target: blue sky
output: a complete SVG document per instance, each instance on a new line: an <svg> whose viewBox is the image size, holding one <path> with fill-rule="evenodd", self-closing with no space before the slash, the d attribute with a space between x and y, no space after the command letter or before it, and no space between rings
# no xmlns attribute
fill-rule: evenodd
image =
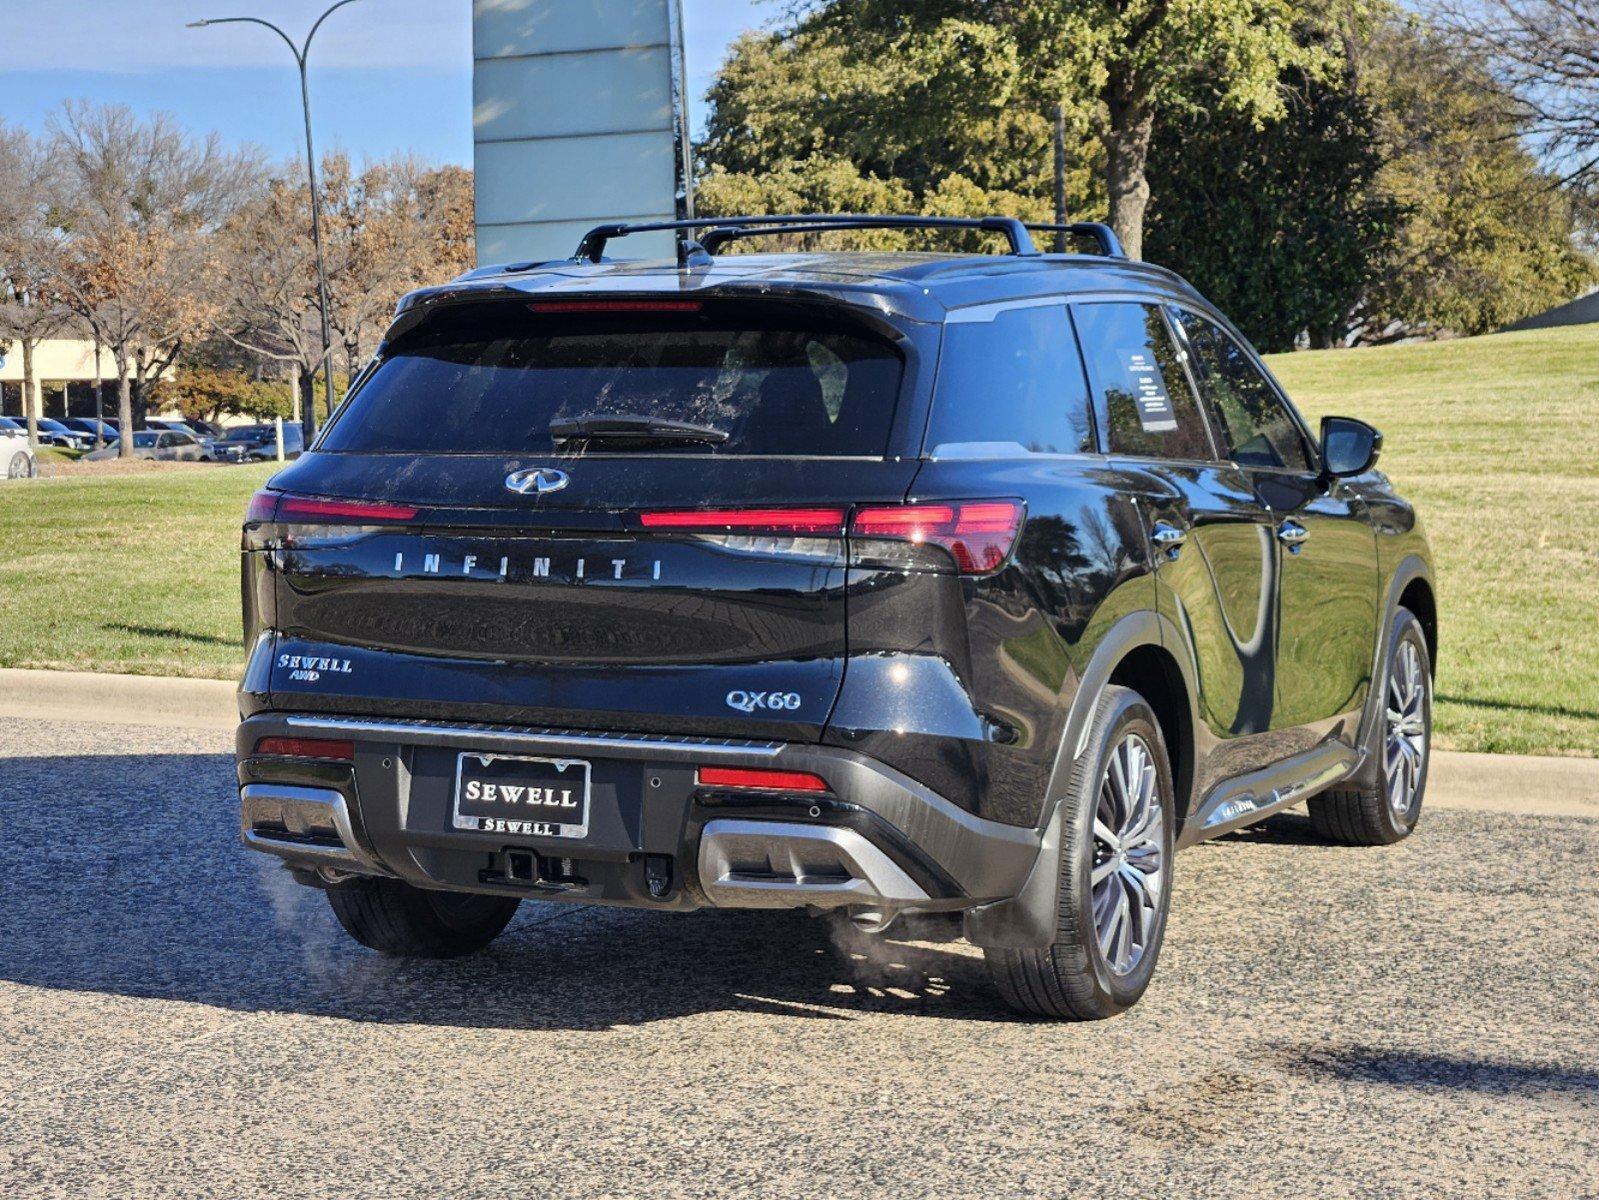
<svg viewBox="0 0 1599 1200"><path fill-rule="evenodd" d="M184 23L202 17L252 15L274 20L298 38L329 0L0 0L5 13L0 42L0 119L38 130L65 98L124 103L140 111L165 108L193 131L216 131L229 143L254 143L277 155L293 155L301 143L297 77L287 48L268 31L251 25L189 30ZM312 54L313 107L319 151L342 149L357 157L410 152L435 162L471 162L470 89L471 57L470 0L363 0L333 15L318 35ZM776 0L684 0L686 44L697 128L704 116L701 97L729 42L740 30L764 24L777 10Z"/></svg>

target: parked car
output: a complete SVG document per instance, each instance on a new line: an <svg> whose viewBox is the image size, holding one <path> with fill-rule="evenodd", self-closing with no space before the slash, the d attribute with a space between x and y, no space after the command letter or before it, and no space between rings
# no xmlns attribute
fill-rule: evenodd
<svg viewBox="0 0 1599 1200"><path fill-rule="evenodd" d="M221 438L212 440L206 444L206 456L213 461L234 463L275 460L277 452L277 432L274 423L229 427ZM285 457L289 459L298 458L304 450L303 429L297 424L285 422L283 426L283 441Z"/></svg>
<svg viewBox="0 0 1599 1200"><path fill-rule="evenodd" d="M191 434L151 429L134 432L133 437L133 458L164 461L202 461L204 450L199 440ZM120 457L120 439L102 449L85 455L83 461L93 462L114 459Z"/></svg>
<svg viewBox="0 0 1599 1200"><path fill-rule="evenodd" d="M67 427L60 422L47 418L37 418L38 444L49 446L71 449L81 448L81 433ZM0 429L27 436L27 426L25 418L0 417Z"/></svg>
<svg viewBox="0 0 1599 1200"><path fill-rule="evenodd" d="M1427 781L1437 617L1430 552L1414 507L1375 468L1382 436L1365 422L1329 415L1314 434L1235 325L1175 273L1126 258L1106 226L1069 227L1097 253L1039 255L1020 221L807 217L712 219L684 226L683 263L612 260L604 251L628 226L593 230L571 262L486 269L403 299L377 359L308 453L252 499L244 527L243 594L250 645L237 742L244 840L325 890L335 916L356 941L391 955L459 955L489 943L524 899L682 911L708 907L837 909L872 931L909 912L954 919L984 955L1000 996L1025 1014L1084 1019L1122 1012L1149 986L1167 927L1174 852L1304 802L1321 837L1360 846L1396 842L1416 827ZM789 226L982 228L1009 240L1002 255L716 254L725 244Z"/></svg>
<svg viewBox="0 0 1599 1200"><path fill-rule="evenodd" d="M47 418L39 418L37 422L40 443L71 450L84 450L92 448L94 440L92 434L87 434L58 420Z"/></svg>
<svg viewBox="0 0 1599 1200"><path fill-rule="evenodd" d="M33 478L39 473L36 456L28 440L25 429L19 432L8 418L0 418L0 472L6 479Z"/></svg>
<svg viewBox="0 0 1599 1200"><path fill-rule="evenodd" d="M186 419L164 418L147 418L145 424L147 428L167 431L184 433L201 440L215 436L212 431Z"/></svg>
<svg viewBox="0 0 1599 1200"><path fill-rule="evenodd" d="M88 435L92 446L98 430L101 441L108 442L119 436L116 426L107 421L98 421L93 418L67 418L65 423L72 428Z"/></svg>

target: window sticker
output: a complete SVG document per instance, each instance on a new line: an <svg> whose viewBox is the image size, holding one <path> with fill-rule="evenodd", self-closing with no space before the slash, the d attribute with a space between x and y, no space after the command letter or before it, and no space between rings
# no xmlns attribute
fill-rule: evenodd
<svg viewBox="0 0 1599 1200"><path fill-rule="evenodd" d="M1148 432L1170 432L1178 429L1178 422L1158 364L1150 353L1143 349L1119 349L1118 353L1128 378L1133 383L1138 418L1143 429Z"/></svg>

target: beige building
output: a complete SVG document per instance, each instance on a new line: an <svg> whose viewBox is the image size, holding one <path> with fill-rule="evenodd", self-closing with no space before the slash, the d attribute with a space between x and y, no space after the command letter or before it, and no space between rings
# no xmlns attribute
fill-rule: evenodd
<svg viewBox="0 0 1599 1200"><path fill-rule="evenodd" d="M102 382L105 414L115 417L117 390L114 363L109 353L102 352L97 370L94 342L88 340L60 338L41 341L34 351L34 373L41 400L40 415L56 418L96 415L96 381ZM24 381L22 353L19 342L0 343L0 415L22 418L25 414L23 401Z"/></svg>

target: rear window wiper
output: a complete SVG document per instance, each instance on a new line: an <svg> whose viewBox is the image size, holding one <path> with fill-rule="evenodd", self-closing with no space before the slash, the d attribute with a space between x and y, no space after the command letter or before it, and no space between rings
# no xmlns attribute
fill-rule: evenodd
<svg viewBox="0 0 1599 1200"><path fill-rule="evenodd" d="M675 443L716 445L726 442L730 436L726 431L709 426L655 417L628 415L601 415L553 419L548 426L551 438L558 443L577 441L618 445L649 445Z"/></svg>

